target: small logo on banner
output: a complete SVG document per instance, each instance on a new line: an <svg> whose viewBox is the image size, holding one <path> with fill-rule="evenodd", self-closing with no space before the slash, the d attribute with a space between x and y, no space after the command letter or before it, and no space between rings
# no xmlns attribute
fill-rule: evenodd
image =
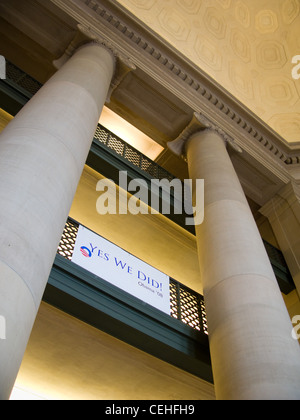
<svg viewBox="0 0 300 420"><path fill-rule="evenodd" d="M91 258L92 257L92 253L91 252L87 247L83 246L80 249L81 252L83 256L87 258Z"/></svg>

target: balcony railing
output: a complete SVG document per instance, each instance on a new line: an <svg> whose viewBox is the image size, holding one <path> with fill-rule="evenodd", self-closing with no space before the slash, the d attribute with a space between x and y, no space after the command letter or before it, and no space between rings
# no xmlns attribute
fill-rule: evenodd
<svg viewBox="0 0 300 420"><path fill-rule="evenodd" d="M205 308L203 296L199 294L182 284L171 278L170 279L170 303L171 309L170 316L180 321L198 331L201 331L207 334L207 325ZM66 224L57 252L61 256L71 261L76 240L79 227L79 223L70 218L69 218Z"/></svg>
<svg viewBox="0 0 300 420"><path fill-rule="evenodd" d="M27 95L31 97L31 96L35 95L42 86L42 84L37 81L13 64L7 60L6 63L6 82L13 86L17 86L23 90Z"/></svg>
<svg viewBox="0 0 300 420"><path fill-rule="evenodd" d="M105 146L112 152L117 155L123 159L128 163L138 168L152 177L159 180L166 179L170 181L176 177L163 168L139 151L117 136L112 133L107 129L99 124L97 128L94 136L94 140Z"/></svg>

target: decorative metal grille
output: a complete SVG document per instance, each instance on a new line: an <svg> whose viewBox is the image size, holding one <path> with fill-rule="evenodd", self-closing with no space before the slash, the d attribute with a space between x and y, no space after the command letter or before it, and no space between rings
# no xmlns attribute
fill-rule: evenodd
<svg viewBox="0 0 300 420"><path fill-rule="evenodd" d="M123 156L124 151L125 147L123 142L117 138L112 136L113 135L109 135L107 144L106 144L108 148L109 148L119 155Z"/></svg>
<svg viewBox="0 0 300 420"><path fill-rule="evenodd" d="M151 176L156 179L167 179L171 181L175 177L163 168L136 149L118 137L113 134L103 126L98 125L94 136L94 140L98 141L102 145L106 146L106 148L123 159L137 167L147 173Z"/></svg>
<svg viewBox="0 0 300 420"><path fill-rule="evenodd" d="M105 128L99 125L98 124L96 131L94 135L94 139L98 140L99 142L104 144L107 145L108 138L110 134L109 133Z"/></svg>
<svg viewBox="0 0 300 420"><path fill-rule="evenodd" d="M58 247L57 253L65 258L70 260L71 261L78 231L79 227L79 224L74 221L70 219L68 219L63 232L60 243Z"/></svg>
<svg viewBox="0 0 300 420"><path fill-rule="evenodd" d="M126 147L125 149L124 158L130 162L134 165L138 167L140 167L140 153L132 148L130 147Z"/></svg>
<svg viewBox="0 0 300 420"><path fill-rule="evenodd" d="M206 316L204 301L202 296L183 285L172 279L170 279L170 288L171 316L199 331L201 331L207 334ZM69 218L67 222L58 248L57 253L67 259L71 261L75 244L79 226L77 222Z"/></svg>
<svg viewBox="0 0 300 420"><path fill-rule="evenodd" d="M205 306L203 297L199 294L185 286L170 278L170 286L171 308L171 316L179 320L193 328L206 334L208 334Z"/></svg>
<svg viewBox="0 0 300 420"><path fill-rule="evenodd" d="M171 316L177 319L179 319L181 318L180 311L180 305L178 305L178 300L177 283L173 280L171 280L170 283L170 300Z"/></svg>
<svg viewBox="0 0 300 420"><path fill-rule="evenodd" d="M41 84L31 77L14 65L8 61L6 63L6 73L7 78L19 86L23 89L24 89L32 95L36 94L41 87L42 87L42 84Z"/></svg>

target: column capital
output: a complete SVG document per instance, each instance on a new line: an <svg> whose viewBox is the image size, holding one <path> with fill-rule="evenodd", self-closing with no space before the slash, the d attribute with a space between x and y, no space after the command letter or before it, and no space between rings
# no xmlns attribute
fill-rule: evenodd
<svg viewBox="0 0 300 420"><path fill-rule="evenodd" d="M104 40L100 40L91 30L83 25L78 24L76 33L74 37L63 53L62 56L55 60L53 62L54 67L58 70L81 48L90 44L97 44L101 46L111 53L116 60L116 55L109 45L105 44Z"/></svg>
<svg viewBox="0 0 300 420"><path fill-rule="evenodd" d="M233 149L239 153L242 153L242 149L235 141L232 137L231 137L223 130L206 117L202 113L194 112L193 117L189 124L175 140L168 143L168 146L171 151L178 156L179 156L186 160L186 145L188 140L194 135L203 131L210 130L214 131L223 139L226 144L230 145Z"/></svg>
<svg viewBox="0 0 300 420"><path fill-rule="evenodd" d="M78 23L76 35L66 49L63 55L58 59L52 62L55 68L60 69L73 55L76 51L88 45L95 44L107 50L113 57L115 64L114 76L109 90L106 102L110 102L111 95L120 84L128 73L136 70L135 64L107 39L98 35L90 28Z"/></svg>

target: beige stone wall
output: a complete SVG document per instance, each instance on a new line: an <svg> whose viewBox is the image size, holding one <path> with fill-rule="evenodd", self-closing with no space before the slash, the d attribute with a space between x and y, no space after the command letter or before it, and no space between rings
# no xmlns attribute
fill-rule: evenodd
<svg viewBox="0 0 300 420"><path fill-rule="evenodd" d="M31 396L42 399L82 400L145 400L149 399L158 400L199 400L215 400L213 385L166 363L82 322L42 302L16 383L17 391L23 391Z"/></svg>

